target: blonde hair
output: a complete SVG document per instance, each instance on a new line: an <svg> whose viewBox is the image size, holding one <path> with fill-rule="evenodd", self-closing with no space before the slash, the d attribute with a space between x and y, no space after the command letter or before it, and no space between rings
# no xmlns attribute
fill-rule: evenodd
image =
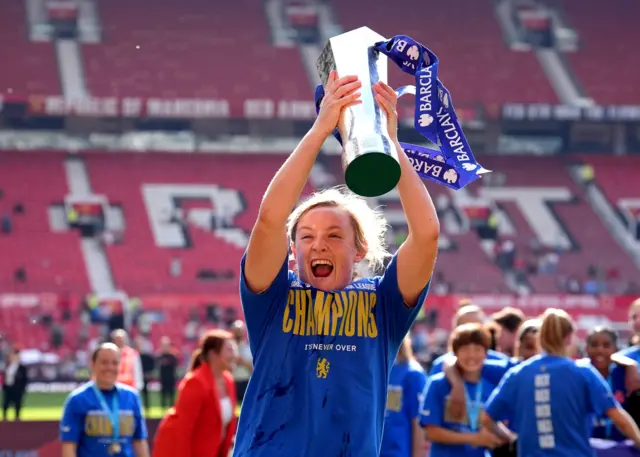
<svg viewBox="0 0 640 457"><path fill-rule="evenodd" d="M370 268L376 270L384 265L384 260L391 255L387 250L386 239L387 223L382 211L370 208L365 199L356 195L343 186L337 186L322 191L316 192L296 207L289 217L286 225L290 241L295 242L297 226L302 216L312 209L320 207L335 207L346 211L350 217L355 236L355 246L358 252L366 253L365 258Z"/></svg>
<svg viewBox="0 0 640 457"><path fill-rule="evenodd" d="M567 349L565 342L566 338L574 332L575 326L573 321L566 311L559 309L551 308L546 310L542 316L542 321L539 332L540 338L540 343L543 350L552 355L566 355Z"/></svg>

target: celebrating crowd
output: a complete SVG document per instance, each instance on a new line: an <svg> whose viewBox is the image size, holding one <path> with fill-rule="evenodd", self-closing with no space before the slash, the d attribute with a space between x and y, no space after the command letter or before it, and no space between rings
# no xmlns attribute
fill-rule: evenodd
<svg viewBox="0 0 640 457"><path fill-rule="evenodd" d="M578 345L575 324L564 310L549 309L539 318L526 320L522 311L508 308L486 320L480 308L464 302L455 315L449 346L450 352L435 360L428 375L411 355L410 344L406 341L392 369L381 457L423 457L427 444L430 457L506 455L593 456L593 438L618 442L628 439L640 446L640 433L636 424L640 411L637 398L640 387L638 364L640 349L633 337L629 348L619 351L616 331L605 327L591 329L586 339L586 358L578 358L575 353ZM632 328L637 332L640 298L631 305L629 315Z"/></svg>
<svg viewBox="0 0 640 457"><path fill-rule="evenodd" d="M227 457L235 430L234 457L423 457L427 440L431 457L519 455L523 457L592 457L591 436L620 441L625 436L640 446L640 433L633 419L633 396L640 386L637 366L640 350L633 348L620 355L614 331L595 328L587 339L587 359L573 360L576 327L565 311L551 308L537 319L527 320L518 311L506 310L486 325L480 308L467 303L457 311L447 353L434 362L428 377L413 357L407 335L428 294L437 254L440 224L432 200L397 138L397 94L382 81L368 87L387 123L389 154L397 157L401 173L397 186L409 233L393 256L385 250L385 217L347 189L335 188L322 191L297 204L324 141L334 132L345 108L359 109L362 84L355 75L339 77L335 71L329 75L316 122L274 176L263 197L246 252L241 263L240 290L253 366L238 421L235 417L236 392L229 374L239 351L230 333L206 333L180 386L176 406L167 413L155 435L154 456ZM94 379L69 396L61 424L64 457L106 456L147 457L146 432L136 388L116 383L121 354L117 345L105 342L92 354ZM359 275L360 263L382 271L380 276ZM631 307L634 325L640 301Z"/></svg>

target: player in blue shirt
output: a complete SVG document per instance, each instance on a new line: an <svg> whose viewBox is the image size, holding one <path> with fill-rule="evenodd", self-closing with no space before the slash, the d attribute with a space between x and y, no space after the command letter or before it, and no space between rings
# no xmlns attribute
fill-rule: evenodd
<svg viewBox="0 0 640 457"><path fill-rule="evenodd" d="M490 335L481 325L472 323L456 327L451 338L451 347L456 357L456 364L464 383L466 414L462 421L453 417L449 409L449 395L452 387L443 372L429 377L420 414L420 425L425 427L427 437L431 442L430 457L482 457L489 456L488 449L504 443L506 437L480 425L480 413L486 400L496 385L492 380L483 375L483 367L490 342Z"/></svg>
<svg viewBox="0 0 640 457"><path fill-rule="evenodd" d="M413 355L410 337L406 336L401 346L391 371L388 390L388 396L385 417L383 438L379 457L412 457L418 455L424 455L425 444L424 433L419 424L418 420L420 403L426 382L426 374Z"/></svg>
<svg viewBox="0 0 640 457"><path fill-rule="evenodd" d="M73 391L66 399L60 424L60 439L62 443L62 457L105 457L109 456L128 457L150 457L147 442L147 432L139 397L136 391L125 385L116 383L120 358L120 351L117 346L111 343L103 343L92 353L91 366L94 379Z"/></svg>
<svg viewBox="0 0 640 457"><path fill-rule="evenodd" d="M539 331L541 323L540 319L529 319L522 323L518 330L515 344L514 355L512 362L514 365L523 361L525 361L541 352L539 337Z"/></svg>
<svg viewBox="0 0 640 457"><path fill-rule="evenodd" d="M353 76L338 78L334 71L329 79L318 117L311 129L273 178L263 198L241 267L240 292L254 364L254 370L243 402L234 452L235 457L339 457L369 457L379 455L389 375L399 347L424 302L436 257L439 226L433 202L397 140L396 93L386 84L378 83L361 89L374 92L378 105L387 115L387 129L401 166L401 177L397 187L410 233L381 275L356 279L357 267L363 260L376 269L386 257L384 241L385 221L380 213L369 208L364 200L344 189L331 189L314 195L290 213L298 200L323 143L334 130L344 109L359 102L360 82ZM288 271L289 248L295 261L295 271Z"/></svg>
<svg viewBox="0 0 640 457"><path fill-rule="evenodd" d="M469 302L459 307L453 319L452 328L457 328L458 326L470 323L483 323L485 319L485 315L481 308ZM443 371L443 362L453 354L449 351L434 360L429 371L429 377ZM491 349L488 349L486 357L487 360L508 360L509 356Z"/></svg>
<svg viewBox="0 0 640 457"><path fill-rule="evenodd" d="M638 370L637 363L630 358L614 353L617 349L617 334L613 329L605 327L595 327L588 336L586 343L587 359L607 382L618 402L624 403L628 394L638 388ZM625 436L617 429L606 415L593 417L594 425L592 437L617 441L625 441Z"/></svg>
<svg viewBox="0 0 640 457"><path fill-rule="evenodd" d="M518 457L544 456L549 457L592 457L596 454L589 444L591 424L585 419L594 414L601 415L606 414L626 436L640 444L640 432L631 418L614 398L610 388L589 362L571 360L568 355L574 336L574 323L564 310L548 309L543 316L540 332L540 342L544 352L512 368L494 391L486 404L484 421L487 426L507 416L513 417L510 427L518 434Z"/></svg>

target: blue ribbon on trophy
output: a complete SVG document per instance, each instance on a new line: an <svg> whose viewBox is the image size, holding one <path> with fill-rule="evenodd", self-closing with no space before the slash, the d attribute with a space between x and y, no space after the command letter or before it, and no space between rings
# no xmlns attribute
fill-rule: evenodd
<svg viewBox="0 0 640 457"><path fill-rule="evenodd" d="M404 86L395 91L398 97L411 93L415 95L415 106L414 127L423 136L439 146L440 150L433 149L422 146L405 143L400 143L419 176L457 190L462 188L479 178L483 174L491 172L478 163L472 153L456 114L450 93L438 78L438 58L433 52L408 36L398 35L390 39L373 44L372 49L374 53L383 53L398 65L401 70L415 76L415 86ZM323 85L319 85L315 91L316 112L318 113L324 93ZM342 141L337 128L333 133L341 145Z"/></svg>

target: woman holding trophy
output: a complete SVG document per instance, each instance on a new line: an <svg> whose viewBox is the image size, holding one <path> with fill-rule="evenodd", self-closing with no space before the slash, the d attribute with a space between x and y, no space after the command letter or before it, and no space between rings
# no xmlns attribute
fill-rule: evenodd
<svg viewBox="0 0 640 457"><path fill-rule="evenodd" d="M439 225L432 199L397 140L396 93L383 82L361 83L357 76L339 76L333 70L328 77L318 116L313 126L275 175L265 193L241 266L240 292L255 366L242 407L234 453L235 457L290 456L370 456L379 454L387 394L387 382L397 351L424 301L436 259ZM388 254L384 239L386 222L380 213L368 207L365 200L343 188L332 188L315 194L294 209L322 145L348 111L361 103L366 94L368 105L374 99L377 119L386 119L383 133L397 156L402 175L397 186L409 228L409 234L380 276L358 278L355 269L363 261L372 269L381 269ZM295 271L288 271L289 252L295 260Z"/></svg>

